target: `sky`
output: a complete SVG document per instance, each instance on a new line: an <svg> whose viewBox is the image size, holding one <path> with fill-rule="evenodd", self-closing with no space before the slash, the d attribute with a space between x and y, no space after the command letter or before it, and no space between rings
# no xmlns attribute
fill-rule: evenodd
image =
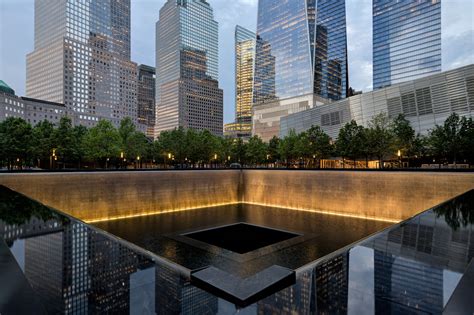
<svg viewBox="0 0 474 315"><path fill-rule="evenodd" d="M34 0L0 0L0 78L13 88L17 95L25 95L26 69L26 54L33 50L34 38ZM231 122L234 118L235 105L234 68L234 27L238 24L251 30L256 31L258 0L208 0L214 10L214 17L219 23L219 83L224 92L224 123ZM346 0L348 43L349 85L357 90L370 91L372 87L372 0ZM442 0L442 71L474 63L474 0ZM159 17L159 10L166 0L132 0L132 22L132 61L153 66L155 62L155 24ZM60 1L58 0L37 0L41 1Z"/></svg>

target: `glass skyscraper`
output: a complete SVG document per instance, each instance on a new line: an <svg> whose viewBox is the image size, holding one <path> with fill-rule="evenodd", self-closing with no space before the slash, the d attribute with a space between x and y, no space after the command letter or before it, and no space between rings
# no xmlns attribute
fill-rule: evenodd
<svg viewBox="0 0 474 315"><path fill-rule="evenodd" d="M155 79L155 68L150 66L144 65L140 65L137 70L138 74L137 83L137 114L138 122L147 126L147 136L153 137L154 132L155 120L155 88L156 84Z"/></svg>
<svg viewBox="0 0 474 315"><path fill-rule="evenodd" d="M259 0L258 15L255 64L254 103L258 104L281 99L296 97L313 93L325 98L336 100L346 97L348 87L346 21L344 0L331 1L327 0L295 0L291 1L283 0Z"/></svg>
<svg viewBox="0 0 474 315"><path fill-rule="evenodd" d="M217 135L222 135L223 121L223 92L218 85L218 23L214 20L212 7L204 0L168 0L160 11L160 18L156 25L156 135L163 131L170 130L180 127L189 128L200 130L206 129Z"/></svg>
<svg viewBox="0 0 474 315"><path fill-rule="evenodd" d="M117 127L123 117L131 117L136 123L137 109L136 80L137 76L137 65L130 61L130 0L107 0L101 1L87 0L79 1L73 0L51 1L35 0L35 50L27 56L27 77L26 92L27 96L59 103L63 103L77 114L80 123L89 126L95 125L100 118L111 120Z"/></svg>
<svg viewBox="0 0 474 315"><path fill-rule="evenodd" d="M251 137L252 123L253 83L254 74L253 76L255 49L255 43L256 33L237 25L235 29L235 95L236 99L235 104L235 122L225 125L225 134L232 137L247 138Z"/></svg>
<svg viewBox="0 0 474 315"><path fill-rule="evenodd" d="M373 88L377 89L397 83L418 78L441 71L441 0L406 0L402 1L380 0L373 0Z"/></svg>

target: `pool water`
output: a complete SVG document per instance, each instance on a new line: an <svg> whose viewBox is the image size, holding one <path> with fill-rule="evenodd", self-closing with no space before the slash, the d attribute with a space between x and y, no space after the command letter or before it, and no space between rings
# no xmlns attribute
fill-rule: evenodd
<svg viewBox="0 0 474 315"><path fill-rule="evenodd" d="M388 222L324 214L312 212L244 204L230 205L190 210L117 220L97 222L95 226L188 269L193 270L212 265L228 272L242 276L249 276L273 265L277 265L295 270L305 265L385 228L393 224Z"/></svg>

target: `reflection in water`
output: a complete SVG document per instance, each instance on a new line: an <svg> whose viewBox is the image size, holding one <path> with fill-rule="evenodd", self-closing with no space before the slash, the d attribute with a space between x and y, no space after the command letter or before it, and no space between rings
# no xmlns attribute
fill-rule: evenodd
<svg viewBox="0 0 474 315"><path fill-rule="evenodd" d="M297 270L297 280L295 284L269 296L244 309L239 309L225 301L191 284L187 276L169 267L156 263L150 258L134 251L121 242L74 220L69 220L45 207L39 211L51 211L43 220L28 209L18 217L23 217L21 224L12 224L10 213L5 215L6 205L0 217L0 246L5 246L2 239L7 241L12 253L23 268L24 275L49 313L67 313L210 314L224 314L238 312L242 314L270 314L274 313L297 314L389 314L424 313L441 314L444 308L474 253L474 224L469 220L474 210L473 191L454 202L450 202L376 235L349 249L331 255L314 264ZM291 217L280 217L283 212L274 212L274 218L269 218L259 212L241 210L230 216L222 216L231 221L238 219L253 220L258 223L278 224L290 229L303 224L311 228L322 228L318 224L295 212ZM349 224L340 226L330 237L337 238L342 229L352 229ZM171 219L164 219L164 223L179 222L183 217L175 217ZM453 225L453 218L461 218L460 225ZM207 218L204 222L213 223L213 218ZM22 211L22 208L14 207L11 211ZM192 216L185 223L192 223ZM7 284L0 282L0 289ZM43 207L35 203L34 207Z"/></svg>
<svg viewBox="0 0 474 315"><path fill-rule="evenodd" d="M456 230L461 227L466 227L470 225L474 224L474 213L472 210L472 203L474 203L474 196L471 194L464 194L440 206L433 209L433 210L437 215L439 217L443 216L446 222L452 229Z"/></svg>
<svg viewBox="0 0 474 315"><path fill-rule="evenodd" d="M292 269L296 269L319 258L391 225L387 222L359 219L302 211L245 204L235 204L173 213L119 220L100 222L93 224L98 227L170 260L191 270L213 265L223 270L246 277L258 272L275 264ZM182 234L207 228L233 224L239 222L244 222L256 225L295 233L302 236L297 237L265 247L261 250L251 259L247 259L244 266L238 261L229 257L226 250L200 242L202 246L196 247L191 239L182 236ZM238 242L245 242L239 235L228 235L227 240L236 237Z"/></svg>

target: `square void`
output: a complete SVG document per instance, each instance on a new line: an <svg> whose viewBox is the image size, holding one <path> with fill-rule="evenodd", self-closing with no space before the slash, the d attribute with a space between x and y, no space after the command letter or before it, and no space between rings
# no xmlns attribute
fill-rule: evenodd
<svg viewBox="0 0 474 315"><path fill-rule="evenodd" d="M240 254L244 254L251 251L299 236L300 235L288 232L244 223L239 223L190 233L184 235L190 238L232 251Z"/></svg>

